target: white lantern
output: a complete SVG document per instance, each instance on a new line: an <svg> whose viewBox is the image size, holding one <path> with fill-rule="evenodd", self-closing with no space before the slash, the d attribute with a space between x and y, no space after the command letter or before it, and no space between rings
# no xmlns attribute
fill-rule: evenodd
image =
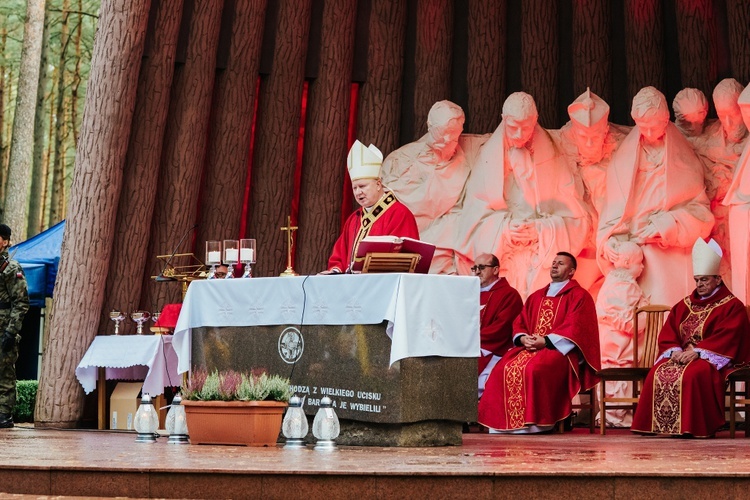
<svg viewBox="0 0 750 500"><path fill-rule="evenodd" d="M147 394L143 394L142 398L134 419L134 426L137 433L136 442L143 443L155 443L157 436L156 432L159 425L158 413L154 407L151 397Z"/></svg>
<svg viewBox="0 0 750 500"><path fill-rule="evenodd" d="M305 444L304 439L308 432L309 428L306 416L302 407L302 400L296 395L290 399L288 408L285 415L282 425L282 432L286 440L285 449L300 449L305 448Z"/></svg>
<svg viewBox="0 0 750 500"><path fill-rule="evenodd" d="M336 445L335 441L339 435L340 431L340 426L338 418L332 406L332 402L330 398L326 396L321 399L321 405L317 413L313 422L313 434L316 440L315 450L336 450Z"/></svg>
<svg viewBox="0 0 750 500"><path fill-rule="evenodd" d="M165 427L169 435L167 442L167 444L188 444L189 442L188 432L186 420L185 408L181 404L181 397L178 393L174 397L166 418Z"/></svg>

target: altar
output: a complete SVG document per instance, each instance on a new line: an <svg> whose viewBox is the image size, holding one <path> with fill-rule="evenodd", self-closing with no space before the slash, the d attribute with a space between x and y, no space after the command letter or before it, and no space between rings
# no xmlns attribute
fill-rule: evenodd
<svg viewBox="0 0 750 500"><path fill-rule="evenodd" d="M342 424L341 443L399 446L460 444L462 423L476 420L477 358L479 354L479 280L474 277L404 274L348 275L196 281L189 287L175 331L174 343L180 373L196 368L248 370L260 369L289 378L299 396L305 397L305 412L313 417L323 396L331 397Z"/></svg>

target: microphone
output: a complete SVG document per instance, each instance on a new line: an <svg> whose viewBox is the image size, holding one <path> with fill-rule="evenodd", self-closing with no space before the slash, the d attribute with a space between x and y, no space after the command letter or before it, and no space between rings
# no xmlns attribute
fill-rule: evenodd
<svg viewBox="0 0 750 500"><path fill-rule="evenodd" d="M164 276L164 272L166 271L177 252L187 237L193 230L197 228L199 224L196 223L185 232L178 243L174 250L169 257L166 262L163 268L159 274L155 279L156 283L157 282L175 281L175 278Z"/></svg>

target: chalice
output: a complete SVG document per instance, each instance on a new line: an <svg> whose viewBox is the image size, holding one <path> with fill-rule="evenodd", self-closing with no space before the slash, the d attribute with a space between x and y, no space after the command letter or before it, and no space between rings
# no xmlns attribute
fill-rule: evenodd
<svg viewBox="0 0 750 500"><path fill-rule="evenodd" d="M120 324L127 316L120 311L112 310L109 314L110 319L115 323L114 335L119 335L119 330Z"/></svg>
<svg viewBox="0 0 750 500"><path fill-rule="evenodd" d="M137 325L137 334L142 336L143 332L143 325L150 317L150 312L146 311L139 310L131 313L131 318Z"/></svg>

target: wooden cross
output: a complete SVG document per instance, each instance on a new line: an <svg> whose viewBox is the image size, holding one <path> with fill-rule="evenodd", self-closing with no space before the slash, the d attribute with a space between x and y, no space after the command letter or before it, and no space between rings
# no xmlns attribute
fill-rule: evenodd
<svg viewBox="0 0 750 500"><path fill-rule="evenodd" d="M279 229L287 233L287 267L285 271L281 273L281 276L294 276L299 275L292 269L292 255L293 233L294 231L298 230L298 226L291 226L291 218L289 215L287 218L287 225Z"/></svg>

